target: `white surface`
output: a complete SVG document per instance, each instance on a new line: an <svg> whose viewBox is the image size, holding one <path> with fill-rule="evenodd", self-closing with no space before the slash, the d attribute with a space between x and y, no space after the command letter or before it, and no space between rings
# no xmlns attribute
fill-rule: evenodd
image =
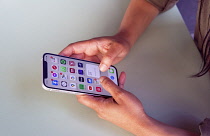
<svg viewBox="0 0 210 136"><path fill-rule="evenodd" d="M128 136L133 135L109 123L98 118L94 111L78 103L74 95L50 92L44 90L41 86L41 57L44 52L58 53L62 49L69 43L94 37L114 34L117 30L128 3L128 0L105 0L101 1L95 0L82 1L74 0L69 1L65 0L58 1L54 0L37 1L15 0L0 0L0 40L1 50L0 54L1 60L1 66L0 71L1 75L0 116L0 135L9 136L13 135L32 136L43 136L47 135L54 136L65 136L69 135L82 136L114 136L119 135ZM139 40L126 59L120 63L116 65L119 71L126 70L128 79L125 87L139 97L143 103L148 114L157 119L169 124L189 129L196 129L199 122L206 117L210 117L210 111L209 107L210 101L210 81L208 76L194 79L195 78L187 78L198 71L201 61L197 50L190 36L176 7L171 10L161 15L155 20L147 31Z"/></svg>

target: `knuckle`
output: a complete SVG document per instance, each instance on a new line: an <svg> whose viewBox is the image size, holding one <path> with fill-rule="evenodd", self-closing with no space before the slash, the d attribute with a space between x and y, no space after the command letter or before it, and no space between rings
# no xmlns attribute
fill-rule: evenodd
<svg viewBox="0 0 210 136"><path fill-rule="evenodd" d="M99 39L95 38L89 40L89 46L91 43L97 46L99 45Z"/></svg>
<svg viewBox="0 0 210 136"><path fill-rule="evenodd" d="M116 57L115 56L109 53L107 53L105 57L107 58L105 59L112 60Z"/></svg>
<svg viewBox="0 0 210 136"><path fill-rule="evenodd" d="M104 119L103 116L102 116L99 114L97 114L99 118Z"/></svg>
<svg viewBox="0 0 210 136"><path fill-rule="evenodd" d="M127 95L127 93L126 92L122 90L119 90L115 92L116 97L120 99L124 99Z"/></svg>
<svg viewBox="0 0 210 136"><path fill-rule="evenodd" d="M113 43L111 41L110 43L104 44L103 48L104 47L107 51L108 50L112 47Z"/></svg>
<svg viewBox="0 0 210 136"><path fill-rule="evenodd" d="M105 121L106 117L106 114L103 112L101 112L97 114L99 118L104 119Z"/></svg>

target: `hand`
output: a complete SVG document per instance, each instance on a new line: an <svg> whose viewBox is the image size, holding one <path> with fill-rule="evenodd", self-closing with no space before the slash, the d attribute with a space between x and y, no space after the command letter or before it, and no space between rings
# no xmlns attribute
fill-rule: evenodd
<svg viewBox="0 0 210 136"><path fill-rule="evenodd" d="M154 136L152 135L159 136L198 136L198 134L192 133L188 131L170 126L156 120L150 117L146 114L142 105L142 104L139 99L129 92L123 89L126 77L125 73L123 72L122 72L119 78L120 87L113 83L109 78L105 77L101 77L100 80L101 84L105 90L109 92L112 96L111 98L97 97L86 95L77 95L77 98L79 102L91 108L96 111L99 117L105 120L109 121L118 126L132 133L137 136Z"/></svg>
<svg viewBox="0 0 210 136"><path fill-rule="evenodd" d="M116 125L129 131L133 133L136 133L133 131L136 131L137 127L142 127L142 123L144 119L146 114L145 113L142 104L139 99L129 92L122 89L124 86L126 76L124 72L122 72L119 79L120 87L115 84L109 78L105 77L101 77L100 80L101 84L105 90L109 92L113 97L109 98L97 97L86 95L78 95L77 97L79 102L91 108L96 111L99 117L106 120L111 122Z"/></svg>
<svg viewBox="0 0 210 136"><path fill-rule="evenodd" d="M99 67L102 72L106 71L111 66L109 65L115 64L122 60L128 53L130 49L130 44L118 34L118 35L106 37L102 37L90 39L91 40L82 41L70 44L59 53L60 55L72 57L76 58L81 59L92 61L100 63L100 65Z"/></svg>

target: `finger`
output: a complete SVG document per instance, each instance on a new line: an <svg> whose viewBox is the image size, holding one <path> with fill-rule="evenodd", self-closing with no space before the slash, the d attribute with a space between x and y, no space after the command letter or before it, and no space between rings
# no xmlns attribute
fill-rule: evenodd
<svg viewBox="0 0 210 136"><path fill-rule="evenodd" d="M100 69L100 71L104 72L108 70L108 69L113 63L116 57L119 55L120 51L117 47L119 46L113 46L109 45L112 47L108 48L107 54L106 52L102 59L99 67Z"/></svg>
<svg viewBox="0 0 210 136"><path fill-rule="evenodd" d="M103 105L103 99L105 98L100 97L96 97L89 95L77 95L77 98L80 103L88 107L97 111L97 109Z"/></svg>
<svg viewBox="0 0 210 136"><path fill-rule="evenodd" d="M91 55L96 53L97 48L96 45L97 47L97 42L94 40L85 40L87 41L82 41L70 44L62 50L59 54L59 55L68 56L72 56L70 55L75 54L86 53L91 54Z"/></svg>
<svg viewBox="0 0 210 136"><path fill-rule="evenodd" d="M80 54L74 54L69 57L79 59L84 59L84 54L82 53Z"/></svg>
<svg viewBox="0 0 210 136"><path fill-rule="evenodd" d="M84 58L84 60L91 61L93 62L100 63L100 58L99 60L98 56L87 56L87 54Z"/></svg>
<svg viewBox="0 0 210 136"><path fill-rule="evenodd" d="M119 84L120 88L123 88L124 90L124 86L126 79L126 74L123 70L123 73L122 71L119 77Z"/></svg>
<svg viewBox="0 0 210 136"><path fill-rule="evenodd" d="M103 76L100 78L100 82L103 88L110 93L115 100L118 104L122 104L123 102L123 98L124 94L126 91L122 89L118 86L112 81L107 77Z"/></svg>

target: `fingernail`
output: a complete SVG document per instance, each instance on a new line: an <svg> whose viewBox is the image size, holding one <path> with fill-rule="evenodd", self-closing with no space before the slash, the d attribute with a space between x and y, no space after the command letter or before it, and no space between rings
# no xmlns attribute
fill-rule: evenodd
<svg viewBox="0 0 210 136"><path fill-rule="evenodd" d="M106 77L102 76L103 77L100 77L99 81L100 79L100 82L101 84Z"/></svg>
<svg viewBox="0 0 210 136"><path fill-rule="evenodd" d="M100 71L105 72L108 68L108 66L104 64L100 64L99 69L100 67Z"/></svg>

